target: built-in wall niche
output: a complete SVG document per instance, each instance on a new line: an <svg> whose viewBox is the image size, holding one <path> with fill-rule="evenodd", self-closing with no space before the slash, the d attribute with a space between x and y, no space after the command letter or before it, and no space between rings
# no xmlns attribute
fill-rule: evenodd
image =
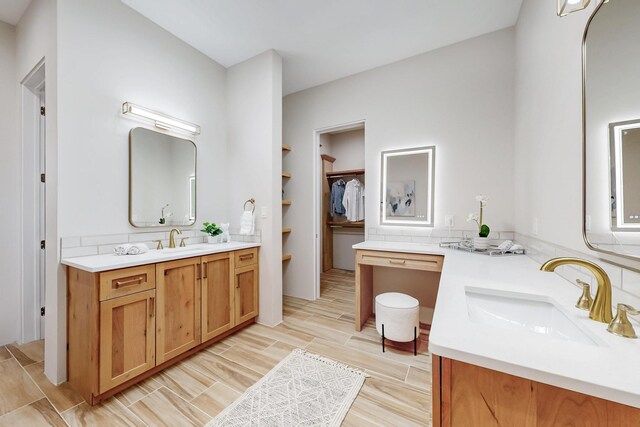
<svg viewBox="0 0 640 427"><path fill-rule="evenodd" d="M196 145L191 141L143 128L133 128L130 133L130 204L129 215L130 223L136 227L181 226L195 224L196 210Z"/></svg>
<svg viewBox="0 0 640 427"><path fill-rule="evenodd" d="M381 225L434 227L434 188L435 166L435 146L428 146L396 150L383 151L381 155L382 169L381 192Z"/></svg>

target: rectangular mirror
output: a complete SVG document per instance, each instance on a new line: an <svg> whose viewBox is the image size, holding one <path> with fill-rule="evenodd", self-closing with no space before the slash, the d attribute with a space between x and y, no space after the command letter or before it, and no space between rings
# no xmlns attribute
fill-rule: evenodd
<svg viewBox="0 0 640 427"><path fill-rule="evenodd" d="M636 0L617 0L600 3L596 8L586 28L583 44L583 144L584 166L583 173L584 191L583 198L584 208L583 231L586 244L591 249L619 257L618 262L626 263L623 258L640 259L640 174L638 166L640 162L640 82L637 77L640 72L640 25L640 2Z"/></svg>
<svg viewBox="0 0 640 427"><path fill-rule="evenodd" d="M130 178L129 221L135 227L182 226L195 224L196 214L196 145L191 141L143 128L133 128L130 133L130 159L129 172Z"/></svg>
<svg viewBox="0 0 640 427"><path fill-rule="evenodd" d="M434 184L435 146L385 151L381 153L382 166L381 195L381 225L416 226L433 227L434 223L433 213L434 209Z"/></svg>

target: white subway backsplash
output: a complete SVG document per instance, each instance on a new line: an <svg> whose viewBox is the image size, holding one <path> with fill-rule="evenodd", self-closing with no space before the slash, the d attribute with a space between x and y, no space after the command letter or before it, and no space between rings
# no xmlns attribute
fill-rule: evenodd
<svg viewBox="0 0 640 427"><path fill-rule="evenodd" d="M169 231L150 231L125 234L121 234L65 237L61 238L61 257L65 258L113 253L113 249L120 244L131 243L144 243L151 249L155 249L157 245L157 240L162 240L163 246L168 248L169 242ZM181 238L186 238L185 244L190 245L204 243L206 242L206 234L201 232L197 229L183 230L176 238L176 243L179 243ZM254 235L240 235L239 230L231 229L230 236L232 241L257 243L261 243L261 233L259 229Z"/></svg>
<svg viewBox="0 0 640 427"><path fill-rule="evenodd" d="M439 229L416 227L417 228L370 227L368 230L367 240L378 241L403 242L409 242L427 244L437 244L451 240L458 240L464 238L472 238L478 233L472 230L452 229ZM515 233L511 231L492 231L489 236L493 243L498 244L505 240L513 240Z"/></svg>

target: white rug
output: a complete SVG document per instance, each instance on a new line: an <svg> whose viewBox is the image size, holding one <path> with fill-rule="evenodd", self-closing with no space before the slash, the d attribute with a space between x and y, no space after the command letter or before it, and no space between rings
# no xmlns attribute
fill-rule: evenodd
<svg viewBox="0 0 640 427"><path fill-rule="evenodd" d="M283 427L290 426L339 426L360 390L368 374L327 358L296 349L220 414L207 424L207 427L220 426L228 427L255 426Z"/></svg>

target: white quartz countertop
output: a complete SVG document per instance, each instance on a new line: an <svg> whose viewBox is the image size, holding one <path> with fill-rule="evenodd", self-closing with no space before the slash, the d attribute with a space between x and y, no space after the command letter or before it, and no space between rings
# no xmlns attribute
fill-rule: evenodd
<svg viewBox="0 0 640 427"><path fill-rule="evenodd" d="M574 307L581 290L556 274L539 271L540 265L526 256L492 257L423 244L367 241L353 246L353 249L441 255L445 257L429 339L429 351L436 355L472 364L640 408L640 340L617 337L606 331L606 324L590 320L587 312ZM596 341L590 344L551 338L536 333L482 325L469 319L466 293L467 287L520 293L551 298L561 307L570 319Z"/></svg>
<svg viewBox="0 0 640 427"><path fill-rule="evenodd" d="M108 254L66 258L61 259L62 264L92 273L142 265L158 263L180 259L202 256L212 254L246 249L260 246L260 243L231 242L229 243L207 244L198 244L174 249L166 248L162 250L151 250L146 253L138 255L126 255L120 256L113 254Z"/></svg>

